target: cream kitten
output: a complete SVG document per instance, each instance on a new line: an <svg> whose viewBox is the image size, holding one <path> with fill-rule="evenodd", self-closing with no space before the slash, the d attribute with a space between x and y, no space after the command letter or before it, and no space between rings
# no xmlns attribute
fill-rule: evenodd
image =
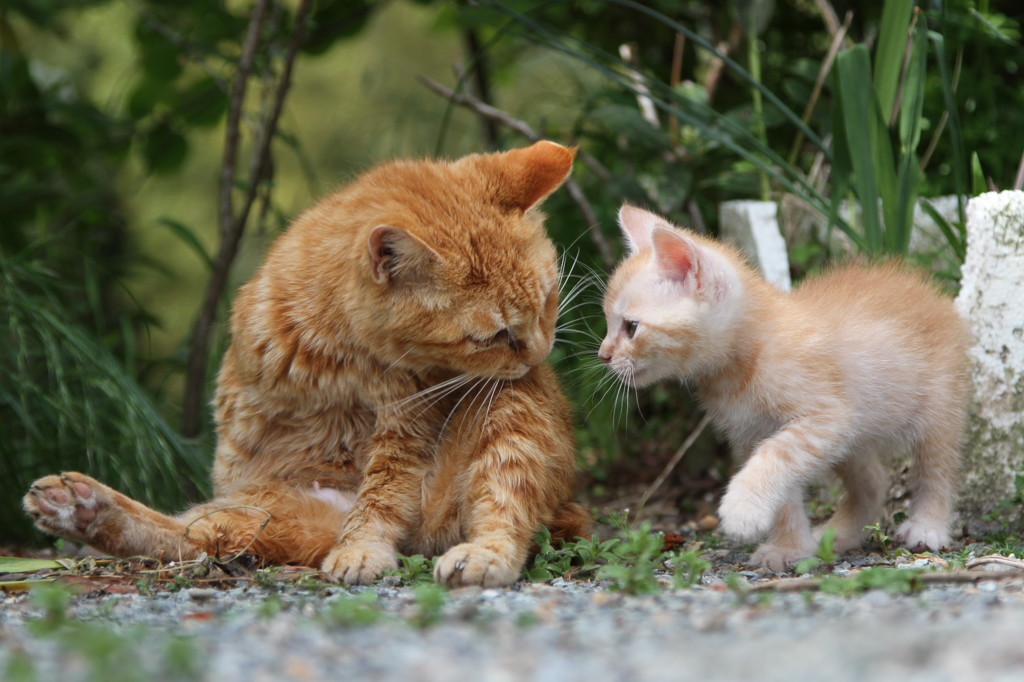
<svg viewBox="0 0 1024 682"><path fill-rule="evenodd" d="M624 205L618 217L631 253L610 279L604 304L609 329L599 351L600 358L623 382L640 387L668 377L693 382L705 407L744 464L728 485L720 509L723 530L744 543L767 537L753 555L753 561L778 571L815 552L823 528L835 528L838 552L860 546L865 525L877 521L887 490L885 471L876 457L909 450L915 458L911 515L895 532L906 547L936 550L951 545L949 528L965 417L967 329L949 300L939 295L926 278L899 265L848 265L810 279L789 295L764 282L729 246L674 227L657 215ZM832 469L847 491L832 520L813 534L803 504L805 487Z"/></svg>

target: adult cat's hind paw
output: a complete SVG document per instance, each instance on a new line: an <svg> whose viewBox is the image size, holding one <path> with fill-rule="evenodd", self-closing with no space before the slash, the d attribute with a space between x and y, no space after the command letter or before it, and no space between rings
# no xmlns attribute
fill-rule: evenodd
<svg viewBox="0 0 1024 682"><path fill-rule="evenodd" d="M108 488L91 477L75 472L65 472L59 475L49 475L34 482L23 499L23 509L35 519L35 525L45 532L59 536L89 542L91 538L90 527L108 502Z"/></svg>
<svg viewBox="0 0 1024 682"><path fill-rule="evenodd" d="M904 522L895 530L895 537L901 545L912 551L938 551L952 546L951 536L944 526L939 527L911 519Z"/></svg>
<svg viewBox="0 0 1024 682"><path fill-rule="evenodd" d="M454 546L438 559L435 564L434 577L437 582L450 587L472 586L493 587L505 586L514 583L520 576L520 567L514 565L504 556L494 551L473 543L465 543Z"/></svg>

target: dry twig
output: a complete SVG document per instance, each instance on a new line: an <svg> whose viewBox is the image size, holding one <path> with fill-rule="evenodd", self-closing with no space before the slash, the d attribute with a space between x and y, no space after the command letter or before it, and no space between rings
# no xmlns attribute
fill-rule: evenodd
<svg viewBox="0 0 1024 682"><path fill-rule="evenodd" d="M1006 572L967 571L941 571L915 574L913 579L923 585L974 583L986 581L998 581L1013 578L1021 579L1021 573L1016 571ZM819 591L828 576L808 578L788 578L750 585L749 592L762 592L767 591L785 593Z"/></svg>
<svg viewBox="0 0 1024 682"><path fill-rule="evenodd" d="M705 413L701 420L688 436L677 450L658 476L645 492L642 499L647 500L653 495L664 482L681 460L684 455L702 433L710 421L709 415Z"/></svg>

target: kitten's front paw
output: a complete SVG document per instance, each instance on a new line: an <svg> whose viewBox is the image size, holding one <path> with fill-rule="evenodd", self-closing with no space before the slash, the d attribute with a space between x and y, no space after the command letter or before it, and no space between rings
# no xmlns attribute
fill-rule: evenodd
<svg viewBox="0 0 1024 682"><path fill-rule="evenodd" d="M902 523L895 532L895 537L901 545L912 551L922 551L926 550L935 552L945 548L950 548L953 544L950 534L944 525L938 526L920 522L912 519Z"/></svg>
<svg viewBox="0 0 1024 682"><path fill-rule="evenodd" d="M472 543L462 543L450 549L436 561L434 575L436 581L449 587L471 586L496 587L512 584L519 578L521 567L513 565L508 558L494 551Z"/></svg>
<svg viewBox="0 0 1024 682"><path fill-rule="evenodd" d="M729 536L742 542L753 542L765 536L771 528L773 521L773 515L750 501L740 488L736 486L730 486L722 500L719 511L722 530Z"/></svg>
<svg viewBox="0 0 1024 682"><path fill-rule="evenodd" d="M328 555L322 565L322 571L350 585L364 585L369 584L381 577L384 573L398 568L397 557L394 550L385 546L366 543L337 546Z"/></svg>
<svg viewBox="0 0 1024 682"><path fill-rule="evenodd" d="M36 526L47 533L86 542L90 541L92 535L90 526L108 503L107 487L88 476L75 472L66 472L59 475L50 475L35 481L22 501L24 510L35 519Z"/></svg>
<svg viewBox="0 0 1024 682"><path fill-rule="evenodd" d="M801 560L813 556L815 550L811 548L788 547L766 543L758 547L756 551L751 555L751 563L764 567L776 572L785 572Z"/></svg>

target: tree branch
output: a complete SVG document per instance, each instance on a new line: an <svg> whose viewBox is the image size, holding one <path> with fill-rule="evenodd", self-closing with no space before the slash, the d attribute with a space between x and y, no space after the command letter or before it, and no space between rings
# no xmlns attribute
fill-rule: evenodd
<svg viewBox="0 0 1024 682"><path fill-rule="evenodd" d="M466 28L463 32L463 37L470 60L470 66L473 82L477 95L482 102L488 103L492 100L489 76L489 66L486 53L482 48L478 34L473 28ZM497 122L493 119L485 117L480 118L485 142L489 148L497 148L499 139Z"/></svg>
<svg viewBox="0 0 1024 682"><path fill-rule="evenodd" d="M306 24L312 0L302 0L296 13L291 38L278 83L270 115L257 132L257 141L249 171L248 185L240 211L236 216L233 193L237 170L244 99L256 51L259 45L259 35L269 0L260 0L253 10L232 93L230 112L226 130L225 149L220 188L220 220L221 242L194 331L186 365L186 382L182 418L182 432L186 437L195 438L200 431L211 340L221 301L254 203L259 195L260 187L270 167L272 143L291 81L293 66L306 34Z"/></svg>

